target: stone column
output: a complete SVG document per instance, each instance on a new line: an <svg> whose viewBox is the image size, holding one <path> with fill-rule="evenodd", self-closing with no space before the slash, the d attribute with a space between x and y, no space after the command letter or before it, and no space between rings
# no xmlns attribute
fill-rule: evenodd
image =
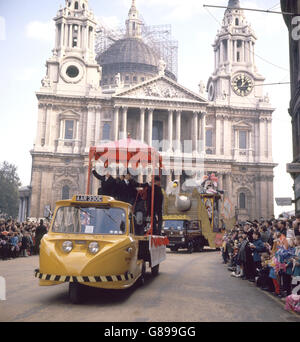
<svg viewBox="0 0 300 342"><path fill-rule="evenodd" d="M124 135L124 139L126 139L128 134L127 129L127 119L128 111L128 107L123 107L122 110L122 134Z"/></svg>
<svg viewBox="0 0 300 342"><path fill-rule="evenodd" d="M232 59L233 63L236 62L236 40L233 40L233 58Z"/></svg>
<svg viewBox="0 0 300 342"><path fill-rule="evenodd" d="M235 129L234 132L234 142L235 140L234 149L234 156L235 158L238 157L239 145L239 137L238 130Z"/></svg>
<svg viewBox="0 0 300 342"><path fill-rule="evenodd" d="M272 143L272 120L271 118L267 120L268 130L268 152L267 150L268 155L268 159L271 163L273 158Z"/></svg>
<svg viewBox="0 0 300 342"><path fill-rule="evenodd" d="M201 114L201 137L203 149L203 150L205 154L206 146L206 114L207 113L203 112Z"/></svg>
<svg viewBox="0 0 300 342"><path fill-rule="evenodd" d="M40 147L43 146L44 138L45 140L44 132L44 128L47 128L44 126L45 112L46 108L43 104L39 104L38 109L38 123L36 141L36 147Z"/></svg>
<svg viewBox="0 0 300 342"><path fill-rule="evenodd" d="M68 26L68 41L67 45L70 49L72 46L72 26L70 23Z"/></svg>
<svg viewBox="0 0 300 342"><path fill-rule="evenodd" d="M89 150L91 146L94 139L94 130L95 116L95 112L94 107L90 107L89 105L88 109L87 118L87 126L86 133L87 131L86 144L86 152L89 152Z"/></svg>
<svg viewBox="0 0 300 342"><path fill-rule="evenodd" d="M48 147L50 143L50 138L51 124L52 108L52 104L47 104L47 106L45 118L44 122L45 140L45 145Z"/></svg>
<svg viewBox="0 0 300 342"><path fill-rule="evenodd" d="M242 41L241 52L241 62L245 62L245 41Z"/></svg>
<svg viewBox="0 0 300 342"><path fill-rule="evenodd" d="M230 157L231 155L231 148L232 148L231 144L232 140L232 136L231 129L230 120L228 116L224 116L224 143L223 141L224 147L224 153L225 157Z"/></svg>
<svg viewBox="0 0 300 342"><path fill-rule="evenodd" d="M114 139L115 141L119 140L119 108L121 107L116 106L114 109Z"/></svg>
<svg viewBox="0 0 300 342"><path fill-rule="evenodd" d="M260 138L259 145L260 146L259 151L260 161L264 161L265 159L266 146L265 137L266 132L265 129L265 120L264 118L260 118L259 121L259 140Z"/></svg>
<svg viewBox="0 0 300 342"><path fill-rule="evenodd" d="M221 116L217 115L216 118L216 154L218 157L221 153Z"/></svg>
<svg viewBox="0 0 300 342"><path fill-rule="evenodd" d="M248 133L248 142L249 158L249 162L253 162L254 161L253 158L254 154L253 145L252 138L253 140L253 135L251 129Z"/></svg>
<svg viewBox="0 0 300 342"><path fill-rule="evenodd" d="M229 39L228 42L228 60L231 64L232 60L233 50L232 52L233 45L232 40Z"/></svg>
<svg viewBox="0 0 300 342"><path fill-rule="evenodd" d="M77 47L80 48L81 48L81 25L78 25L78 31L77 36L78 34L77 43Z"/></svg>
<svg viewBox="0 0 300 342"><path fill-rule="evenodd" d="M179 109L179 111L177 111L176 120L176 152L180 153L181 151L182 153L181 144L181 117L182 113Z"/></svg>
<svg viewBox="0 0 300 342"><path fill-rule="evenodd" d="M148 145L151 146L152 146L153 127L153 115L154 109L150 108L149 110L148 108Z"/></svg>
<svg viewBox="0 0 300 342"><path fill-rule="evenodd" d="M62 21L60 31L60 40L58 48L61 48L62 49L64 45L64 24Z"/></svg>
<svg viewBox="0 0 300 342"><path fill-rule="evenodd" d="M101 134L100 132L101 124L101 107L96 107L95 112L96 117L95 120L95 145L97 145L99 143Z"/></svg>
<svg viewBox="0 0 300 342"><path fill-rule="evenodd" d="M173 110L168 110L168 136L169 148L169 152L173 152Z"/></svg>
<svg viewBox="0 0 300 342"><path fill-rule="evenodd" d="M145 140L145 108L140 108L140 141L144 142Z"/></svg>
<svg viewBox="0 0 300 342"><path fill-rule="evenodd" d="M221 40L220 43L220 60L221 64L224 63L224 47L223 40Z"/></svg>
<svg viewBox="0 0 300 342"><path fill-rule="evenodd" d="M198 112L194 111L196 112L193 112L192 128L192 132L193 148L193 154L197 154L198 150Z"/></svg>

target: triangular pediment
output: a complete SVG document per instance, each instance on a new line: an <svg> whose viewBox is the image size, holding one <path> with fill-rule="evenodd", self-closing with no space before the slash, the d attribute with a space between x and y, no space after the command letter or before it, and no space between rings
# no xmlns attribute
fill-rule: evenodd
<svg viewBox="0 0 300 342"><path fill-rule="evenodd" d="M206 99L182 86L173 80L165 76L159 76L139 84L135 86L125 90L123 89L115 94L114 97L132 98L139 99L145 99L165 101L176 101L191 102L206 103L207 101Z"/></svg>
<svg viewBox="0 0 300 342"><path fill-rule="evenodd" d="M245 130L251 130L252 128L252 126L243 120L238 120L240 121L236 121L233 125L234 129Z"/></svg>

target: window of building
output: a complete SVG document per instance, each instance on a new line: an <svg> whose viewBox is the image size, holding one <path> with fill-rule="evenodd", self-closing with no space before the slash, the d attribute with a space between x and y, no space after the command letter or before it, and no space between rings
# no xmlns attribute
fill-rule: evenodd
<svg viewBox="0 0 300 342"><path fill-rule="evenodd" d="M242 209L246 209L246 197L245 193L240 193L239 196L239 208Z"/></svg>
<svg viewBox="0 0 300 342"><path fill-rule="evenodd" d="M76 0L75 4L75 8L74 6L75 10L78 10L79 6L78 2Z"/></svg>
<svg viewBox="0 0 300 342"><path fill-rule="evenodd" d="M160 146L160 144L163 140L163 122L159 121L153 121L153 125L152 138L153 141L158 142L159 147L159 151L162 151L162 146Z"/></svg>
<svg viewBox="0 0 300 342"><path fill-rule="evenodd" d="M65 120L65 132L64 139L69 140L74 139L74 121L72 120Z"/></svg>
<svg viewBox="0 0 300 342"><path fill-rule="evenodd" d="M237 17L235 20L235 25L238 26L239 26L239 19Z"/></svg>
<svg viewBox="0 0 300 342"><path fill-rule="evenodd" d="M69 185L68 187L67 185L63 187L62 190L62 200L66 200L70 199L70 190Z"/></svg>
<svg viewBox="0 0 300 342"><path fill-rule="evenodd" d="M110 140L110 134L111 128L110 124L106 124L108 123L104 124L103 129L102 139L105 140Z"/></svg>
<svg viewBox="0 0 300 342"><path fill-rule="evenodd" d="M213 130L211 129L207 129L206 132L206 147L213 147Z"/></svg>
<svg viewBox="0 0 300 342"><path fill-rule="evenodd" d="M237 62L240 62L240 52L237 52Z"/></svg>
<svg viewBox="0 0 300 342"><path fill-rule="evenodd" d="M247 149L247 131L239 131L239 149L243 149L243 150Z"/></svg>
<svg viewBox="0 0 300 342"><path fill-rule="evenodd" d="M137 77L135 75L133 78L133 82L137 82Z"/></svg>

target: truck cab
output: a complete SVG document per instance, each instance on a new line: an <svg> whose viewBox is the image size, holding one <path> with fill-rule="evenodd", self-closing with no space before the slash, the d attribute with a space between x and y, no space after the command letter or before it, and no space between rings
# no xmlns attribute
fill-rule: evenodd
<svg viewBox="0 0 300 342"><path fill-rule="evenodd" d="M194 251L202 251L204 247L207 242L205 238L202 233L202 224L200 220L192 220L189 216L183 215L172 215L170 216L165 216L163 219L163 234L168 238L169 242L167 247L171 249L171 251L177 251L180 249L187 249L190 254Z"/></svg>

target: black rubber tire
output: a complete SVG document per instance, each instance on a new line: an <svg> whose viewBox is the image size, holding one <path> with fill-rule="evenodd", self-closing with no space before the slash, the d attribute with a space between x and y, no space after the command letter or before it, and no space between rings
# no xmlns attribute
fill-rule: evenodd
<svg viewBox="0 0 300 342"><path fill-rule="evenodd" d="M194 251L194 246L192 240L190 243L189 241L188 248L188 253L192 254Z"/></svg>
<svg viewBox="0 0 300 342"><path fill-rule="evenodd" d="M83 285L80 284L75 282L70 282L69 285L69 298L72 304L78 304L82 303L83 299Z"/></svg>

